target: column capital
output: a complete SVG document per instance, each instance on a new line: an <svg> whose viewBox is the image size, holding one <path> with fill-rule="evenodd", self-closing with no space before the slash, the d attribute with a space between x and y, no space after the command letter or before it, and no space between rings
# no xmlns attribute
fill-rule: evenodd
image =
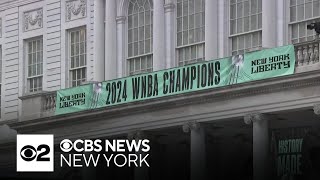
<svg viewBox="0 0 320 180"><path fill-rule="evenodd" d="M244 122L249 125L249 124L264 120L268 119L266 118L268 117L264 114L258 113L250 113L252 114L248 114L244 116Z"/></svg>
<svg viewBox="0 0 320 180"><path fill-rule="evenodd" d="M191 121L184 123L182 126L183 132L188 133L192 130L198 131L201 127L200 123L199 123L196 121Z"/></svg>
<svg viewBox="0 0 320 180"><path fill-rule="evenodd" d="M320 104L314 104L313 109L314 113L318 116L320 116Z"/></svg>
<svg viewBox="0 0 320 180"><path fill-rule="evenodd" d="M142 139L146 137L146 133L142 131L138 130L137 131L133 131L128 133L127 136L128 139L131 140L138 139Z"/></svg>
<svg viewBox="0 0 320 180"><path fill-rule="evenodd" d="M173 11L175 7L174 3L166 3L164 6L165 13L166 12L173 12Z"/></svg>
<svg viewBox="0 0 320 180"><path fill-rule="evenodd" d="M126 17L124 16L117 16L116 19L116 23L119 24L124 24L126 19Z"/></svg>
<svg viewBox="0 0 320 180"><path fill-rule="evenodd" d="M0 144L6 142L14 142L16 138L17 132L16 130L12 129L6 124L2 125L0 125Z"/></svg>

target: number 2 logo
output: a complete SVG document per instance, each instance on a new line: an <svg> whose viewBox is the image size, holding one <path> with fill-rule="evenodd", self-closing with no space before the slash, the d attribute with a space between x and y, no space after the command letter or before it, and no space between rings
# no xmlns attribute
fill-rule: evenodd
<svg viewBox="0 0 320 180"><path fill-rule="evenodd" d="M50 158L48 157L43 157L47 155L48 155L50 151L50 147L49 146L45 144L42 144L38 146L37 149L34 147L30 145L27 145L22 148L20 152L20 155L23 160L28 161L34 161L32 160L36 159L36 161L50 161Z"/></svg>

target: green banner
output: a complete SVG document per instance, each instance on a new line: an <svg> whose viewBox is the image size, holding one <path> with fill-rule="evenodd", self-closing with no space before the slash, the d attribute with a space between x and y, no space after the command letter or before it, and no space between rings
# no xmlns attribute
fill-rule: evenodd
<svg viewBox="0 0 320 180"><path fill-rule="evenodd" d="M143 74L97 83L84 85L76 87L57 91L56 110L55 114L62 114L116 105L143 100L150 99L196 91L246 82L293 74L294 72L295 60L294 47L291 45L270 49L264 50L211 61L207 61L176 68L168 69L150 73Z"/></svg>

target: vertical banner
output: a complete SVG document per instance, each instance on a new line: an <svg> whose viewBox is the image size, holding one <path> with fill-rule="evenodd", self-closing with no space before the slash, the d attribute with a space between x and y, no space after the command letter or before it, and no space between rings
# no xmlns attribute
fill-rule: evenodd
<svg viewBox="0 0 320 180"><path fill-rule="evenodd" d="M272 163L274 178L279 180L286 179L294 180L302 178L303 170L303 148L304 140L308 131L311 127L303 127L301 128L296 128L276 129L271 132L271 150L273 163Z"/></svg>
<svg viewBox="0 0 320 180"><path fill-rule="evenodd" d="M252 81L289 75L294 73L295 60L294 47L291 45L277 48L264 50L211 61L206 61L181 67L163 70L155 72L132 76L124 78L90 84L67 89L57 91L56 110L55 114L62 114L116 105L138 101L191 92L207 89Z"/></svg>
<svg viewBox="0 0 320 180"><path fill-rule="evenodd" d="M272 179L283 180L295 180L314 179L318 179L320 174L319 170L320 166L320 128L316 126L309 126L305 127L295 127L291 128L275 129L271 131L270 146L272 161L273 175Z"/></svg>

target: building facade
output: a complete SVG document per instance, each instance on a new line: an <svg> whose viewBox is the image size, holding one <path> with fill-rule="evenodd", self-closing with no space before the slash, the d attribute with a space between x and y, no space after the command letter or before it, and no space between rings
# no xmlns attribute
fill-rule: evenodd
<svg viewBox="0 0 320 180"><path fill-rule="evenodd" d="M254 167L252 171L244 169L239 174L243 177L262 179L273 170L265 164L271 164L272 144L278 134L286 132L296 138L303 136L288 132L319 132L320 86L319 41L315 31L307 29L307 24L320 21L320 0L314 0L2 0L0 4L0 83L1 111L0 124L8 126L19 133L47 133L54 134L57 141L66 138L74 139L80 138L122 137L135 136L139 132L155 139L156 144L165 147L162 153L185 163L186 167L178 169L179 161L174 163L164 162L156 167L167 167L159 171L169 173L172 169L179 173L176 177L180 179L201 179L203 174L217 179L226 177L227 162L228 156L224 149L232 149L235 145L246 154L246 160L239 160L238 167L249 166ZM296 59L295 74L288 76L192 93L108 108L65 115L54 115L56 91L89 83L105 81L128 76L182 66L193 63L282 46L291 44L295 46ZM2 151L10 154L9 149L13 146L9 141L4 143ZM11 169L15 164L3 163L1 167ZM239 173L235 168L231 172ZM114 172L114 177L121 177ZM189 164L191 168L190 174L188 170ZM215 169L214 174L209 169ZM279 133L279 129L286 129Z"/></svg>

